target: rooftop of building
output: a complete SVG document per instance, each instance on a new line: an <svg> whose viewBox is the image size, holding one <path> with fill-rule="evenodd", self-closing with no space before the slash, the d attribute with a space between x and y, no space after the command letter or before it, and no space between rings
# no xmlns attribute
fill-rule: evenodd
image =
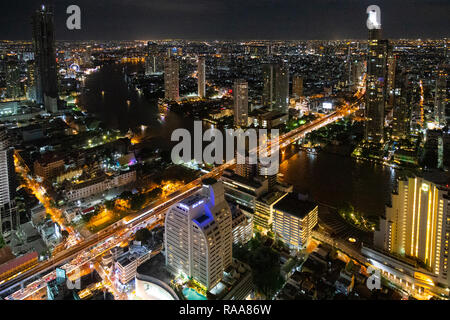
<svg viewBox="0 0 450 320"><path fill-rule="evenodd" d="M205 185L212 185L216 183L217 181L216 179L212 178L207 178L203 180L202 179L202 184Z"/></svg>
<svg viewBox="0 0 450 320"><path fill-rule="evenodd" d="M60 161L64 161L64 158L62 154L55 152L48 152L44 154L40 156L40 158L36 160L36 162L43 166L47 166L48 164Z"/></svg>
<svg viewBox="0 0 450 320"><path fill-rule="evenodd" d="M258 198L258 201L262 202L268 205L270 205L272 204L281 198L287 193L279 191L278 191L275 191L264 194L263 196L262 196Z"/></svg>
<svg viewBox="0 0 450 320"><path fill-rule="evenodd" d="M197 193L198 194L195 194L186 198L181 201L180 200L180 204L183 204L189 207L190 207L199 202L203 200L204 198L203 196Z"/></svg>
<svg viewBox="0 0 450 320"><path fill-rule="evenodd" d="M262 185L259 181L252 179L248 179L239 175L235 173L231 170L225 170L224 174L225 172L226 174L221 178L229 179L239 184L256 189L260 188Z"/></svg>
<svg viewBox="0 0 450 320"><path fill-rule="evenodd" d="M420 174L421 175L417 175L410 173L405 173L397 179L403 181L407 181L409 177L410 178L414 178L413 179L416 177L422 178L439 186L444 186L442 187L449 188L446 186L450 185L450 175L446 172L442 171L438 169L431 169L433 170L426 171Z"/></svg>
<svg viewBox="0 0 450 320"><path fill-rule="evenodd" d="M127 251L126 253L125 253L119 257L118 258L116 262L123 267L125 267L135 260L135 258L131 256L130 255Z"/></svg>
<svg viewBox="0 0 450 320"><path fill-rule="evenodd" d="M256 117L260 117L266 120L273 120L281 117L285 115L281 112L276 110L269 110L267 107L263 107L263 108L253 110L250 114L252 116Z"/></svg>
<svg viewBox="0 0 450 320"><path fill-rule="evenodd" d="M313 210L317 207L316 203L306 200L300 200L292 194L289 194L274 205L274 209L287 213L302 219Z"/></svg>
<svg viewBox="0 0 450 320"><path fill-rule="evenodd" d="M205 214L195 219L200 225L211 218L209 215Z"/></svg>

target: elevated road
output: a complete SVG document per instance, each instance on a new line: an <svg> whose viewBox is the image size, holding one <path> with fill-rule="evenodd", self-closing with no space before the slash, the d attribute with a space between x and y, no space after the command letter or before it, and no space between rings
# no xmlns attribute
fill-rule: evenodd
<svg viewBox="0 0 450 320"><path fill-rule="evenodd" d="M157 216L163 214L170 206L195 193L201 188L202 180L209 178L219 178L226 169L231 168L235 163L235 159L218 166L208 173L193 181L186 185L181 189L177 191L135 214L119 221L88 238L83 240L77 245L60 252L50 259L46 261L38 263L35 267L18 274L13 278L6 281L0 284L0 295L13 292L19 290L23 291L23 283L26 281L32 281L45 272L53 269L97 246L106 240L112 237L116 237L120 238L126 232L131 229L135 229L146 225ZM277 147L284 147L301 139L308 133L319 129L331 123L351 114L357 110L361 101L363 94L360 94L357 98L356 102L330 114L319 118L311 122L289 132L279 137L278 141L269 141L258 148L257 152L268 151ZM45 281L41 277L41 281Z"/></svg>

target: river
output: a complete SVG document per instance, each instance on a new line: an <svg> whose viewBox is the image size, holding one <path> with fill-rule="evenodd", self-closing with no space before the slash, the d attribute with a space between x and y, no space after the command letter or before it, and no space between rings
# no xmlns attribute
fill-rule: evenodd
<svg viewBox="0 0 450 320"><path fill-rule="evenodd" d="M284 181L294 185L295 192L308 193L312 199L331 206L338 206L344 202L348 202L367 216L372 215L380 216L384 214L384 208L386 203L390 202L390 195L393 188L398 174L394 169L378 164L358 161L349 157L322 151L316 154L301 151L281 163L280 170ZM146 133L152 137L155 144L161 147L170 145L170 136L173 130L180 127L192 127L192 121L169 112L164 121L160 120L156 99L145 94L140 95L134 90L129 90L124 80L121 64L105 65L97 72L89 76L86 82L86 89L80 98L81 105L90 112L97 114L109 127L121 129L136 128L142 125L147 126ZM143 66L135 65L128 70L136 71Z"/></svg>

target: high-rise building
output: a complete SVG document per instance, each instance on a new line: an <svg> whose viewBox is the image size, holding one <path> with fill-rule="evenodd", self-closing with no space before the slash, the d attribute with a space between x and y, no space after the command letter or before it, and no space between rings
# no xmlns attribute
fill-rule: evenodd
<svg viewBox="0 0 450 320"><path fill-rule="evenodd" d="M5 129L0 128L0 233L7 242L9 242L10 232L17 229L20 223L15 203L15 199L17 183L14 165L14 149L11 147L7 132Z"/></svg>
<svg viewBox="0 0 450 320"><path fill-rule="evenodd" d="M424 157L422 161L422 165L430 169L432 168L434 169L438 168L442 170L444 162L444 135L442 130L432 130L428 129L425 136L424 153Z"/></svg>
<svg viewBox="0 0 450 320"><path fill-rule="evenodd" d="M349 77L350 85L350 89L352 92L357 90L357 89L359 85L363 79L363 77L365 70L365 63L362 61L357 60L353 60L351 63L351 68Z"/></svg>
<svg viewBox="0 0 450 320"><path fill-rule="evenodd" d="M268 186L267 181L260 180L254 179L248 179L241 176L229 169L225 170L220 180L224 182L225 194L227 201L234 203L239 206L239 208L247 213L252 214L254 213L255 205L255 199L264 194L268 192Z"/></svg>
<svg viewBox="0 0 450 320"><path fill-rule="evenodd" d="M48 112L56 112L58 109L57 103L58 99L57 74L56 54L54 32L54 28L53 13L52 9L43 5L40 9L36 11L33 17L33 45L35 53L35 60L36 66L35 70L36 76L36 99L39 104L43 104Z"/></svg>
<svg viewBox="0 0 450 320"><path fill-rule="evenodd" d="M7 62L6 69L6 91L7 97L12 99L16 99L22 96L22 91L20 79L20 69L19 64L17 60L11 60Z"/></svg>
<svg viewBox="0 0 450 320"><path fill-rule="evenodd" d="M175 101L179 101L179 63L173 57L168 57L165 62L164 74L165 92L165 99Z"/></svg>
<svg viewBox="0 0 450 320"><path fill-rule="evenodd" d="M236 127L246 127L248 124L248 84L244 79L239 79L234 82L233 90L234 100L233 104L234 106L234 123Z"/></svg>
<svg viewBox="0 0 450 320"><path fill-rule="evenodd" d="M264 88L263 86L262 104L267 107L271 110L278 111L284 114L288 113L289 97L289 69L287 64L267 64L263 65L263 80Z"/></svg>
<svg viewBox="0 0 450 320"><path fill-rule="evenodd" d="M230 209L225 199L223 184L213 179L205 179L203 188L197 193L172 206L167 213L165 223L165 233L166 265L169 271L175 274L183 274L196 280L208 289L214 288L222 279L224 271L232 265L232 217Z"/></svg>
<svg viewBox="0 0 450 320"><path fill-rule="evenodd" d="M268 163L266 164L259 162L257 166L257 172L259 176L263 179L268 181L268 186L269 190L272 190L275 186L277 182L277 174L271 174L273 173L273 169L272 169L270 164ZM278 151L279 150L275 151L278 152Z"/></svg>
<svg viewBox="0 0 450 320"><path fill-rule="evenodd" d="M158 67L159 57L158 46L156 43L148 41L147 46L147 54L145 60L145 74L148 75L154 74L158 72Z"/></svg>
<svg viewBox="0 0 450 320"><path fill-rule="evenodd" d="M206 81L205 76L206 78L205 71L205 57L199 57L198 60L198 70L197 74L198 80L198 95L200 98L204 98L206 95Z"/></svg>
<svg viewBox="0 0 450 320"><path fill-rule="evenodd" d="M27 63L26 71L27 77L26 86L26 95L28 100L32 101L36 101L36 85L35 68L35 64L34 60L28 60Z"/></svg>
<svg viewBox="0 0 450 320"><path fill-rule="evenodd" d="M443 127L447 124L446 117L446 110L447 88L447 83L448 73L445 67L441 65L438 69L437 74L436 82L435 97L434 112L435 122Z"/></svg>
<svg viewBox="0 0 450 320"><path fill-rule="evenodd" d="M388 51L387 62L387 86L386 90L387 104L390 107L392 107L394 103L394 99L395 93L394 91L396 87L396 74L398 74L397 65L397 58L394 54L390 47Z"/></svg>
<svg viewBox="0 0 450 320"><path fill-rule="evenodd" d="M155 73L156 73L156 56L148 55L145 58L145 75L151 75Z"/></svg>
<svg viewBox="0 0 450 320"><path fill-rule="evenodd" d="M250 157L246 155L244 163L237 163L235 169L235 173L240 176L250 180L251 179L255 178L258 174L257 169L257 164L255 163L250 163Z"/></svg>
<svg viewBox="0 0 450 320"><path fill-rule="evenodd" d="M394 140L398 140L407 139L409 135L410 130L411 112L410 101L411 91L409 85L408 77L407 73L402 70L397 66L396 70L395 81L393 89L393 97L392 102L393 110L392 137Z"/></svg>
<svg viewBox="0 0 450 320"><path fill-rule="evenodd" d="M294 76L292 80L292 95L294 99L298 99L303 96L303 78L300 76Z"/></svg>
<svg viewBox="0 0 450 320"><path fill-rule="evenodd" d="M318 219L318 204L304 200L300 200L291 194L290 194L277 202L273 208L273 231L279 239L292 249L300 250L306 247L312 236L312 229L317 225Z"/></svg>
<svg viewBox="0 0 450 320"><path fill-rule="evenodd" d="M450 201L447 182L442 179L442 175L431 174L425 178L419 177L410 177L399 180L398 189L392 195L392 205L386 208L386 216L380 219L380 225L374 236L374 244L376 249L382 251L376 251L368 249L364 250L367 255L376 261L382 261L376 264L382 269L402 280L404 285L409 288L415 288L430 289L435 286L440 287L444 290L450 286L450 278L448 272L448 257L450 234Z"/></svg>
<svg viewBox="0 0 450 320"><path fill-rule="evenodd" d="M365 137L366 141L379 143L384 141L384 115L387 68L388 40L381 40L382 29L371 29L369 32L369 43L367 61L366 95L365 116L367 120L365 124Z"/></svg>

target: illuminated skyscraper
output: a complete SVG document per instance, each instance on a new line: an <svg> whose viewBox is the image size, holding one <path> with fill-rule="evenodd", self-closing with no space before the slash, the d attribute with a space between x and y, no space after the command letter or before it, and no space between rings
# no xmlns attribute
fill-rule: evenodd
<svg viewBox="0 0 450 320"><path fill-rule="evenodd" d="M386 208L386 216L380 219L379 231L375 231L374 243L377 248L400 257L412 258L422 262L429 271L428 277L448 287L450 283L450 278L448 274L448 255L450 235L450 213L449 209L450 201L447 187L443 181L437 181L436 177L430 178L410 177L406 179L399 180L398 190L392 194L392 206Z"/></svg>
<svg viewBox="0 0 450 320"><path fill-rule="evenodd" d="M6 91L7 97L12 99L16 99L22 96L22 92L20 80L20 71L19 64L17 60L12 60L7 62L6 69Z"/></svg>
<svg viewBox="0 0 450 320"><path fill-rule="evenodd" d="M234 122L235 126L240 127L246 127L248 124L248 84L244 79L239 79L234 82L233 90L234 100L233 104L234 106Z"/></svg>
<svg viewBox="0 0 450 320"><path fill-rule="evenodd" d="M28 100L32 101L36 101L36 87L35 68L35 64L34 60L31 60L27 61L27 68L26 72L27 76L27 80L26 85L27 85L26 94Z"/></svg>
<svg viewBox="0 0 450 320"><path fill-rule="evenodd" d="M396 76L397 73L398 75L396 64L397 66L397 57L393 54L393 50L388 50L387 65L387 87L386 91L387 99L387 105L392 108L394 101L394 97L395 93L394 92L396 84L395 80Z"/></svg>
<svg viewBox="0 0 450 320"><path fill-rule="evenodd" d="M299 76L294 76L292 80L292 95L294 99L298 99L303 96L303 78Z"/></svg>
<svg viewBox="0 0 450 320"><path fill-rule="evenodd" d="M172 206L167 213L165 223L166 267L174 274L184 273L187 277L191 277L209 289L215 287L222 279L224 271L232 265L232 216L230 208L225 200L223 184L212 179L206 179L202 190L196 194L191 196Z"/></svg>
<svg viewBox="0 0 450 320"><path fill-rule="evenodd" d="M289 69L287 65L283 63L284 64L267 64L263 65L263 83L264 85L262 99L262 104L265 106L270 108L270 110L275 110L285 114L288 112L289 96Z"/></svg>
<svg viewBox="0 0 450 320"><path fill-rule="evenodd" d="M158 46L156 43L152 42L148 42L147 45L147 54L145 60L145 74L148 75L154 74L158 72L158 61L159 59Z"/></svg>
<svg viewBox="0 0 450 320"><path fill-rule="evenodd" d="M17 183L14 166L14 149L10 146L10 142L6 130L0 127L0 233L7 242L9 242L9 237L12 230L17 230L20 223L14 199L15 198Z"/></svg>
<svg viewBox="0 0 450 320"><path fill-rule="evenodd" d="M435 122L441 126L445 126L447 124L446 117L446 110L447 88L447 84L448 72L445 67L442 65L438 68L436 82L435 97L434 112Z"/></svg>
<svg viewBox="0 0 450 320"><path fill-rule="evenodd" d="M166 59L165 64L164 76L165 90L165 99L175 101L179 101L179 63L173 58L171 57Z"/></svg>
<svg viewBox="0 0 450 320"><path fill-rule="evenodd" d="M411 92L409 86L408 75L397 66L395 74L395 82L392 90L393 96L392 102L393 110L392 138L395 140L407 139L409 135L410 129L411 114L410 99Z"/></svg>
<svg viewBox="0 0 450 320"><path fill-rule="evenodd" d="M349 82L350 90L351 92L356 91L360 83L363 79L363 75L365 70L365 66L364 62L356 59L354 59L348 64L350 64L349 71Z"/></svg>
<svg viewBox="0 0 450 320"><path fill-rule="evenodd" d="M245 163L237 163L235 169L235 173L240 176L250 180L254 178L258 175L257 168L257 164L250 164L250 159L247 155L245 158Z"/></svg>
<svg viewBox="0 0 450 320"><path fill-rule="evenodd" d="M366 99L365 114L367 120L365 124L365 140L378 143L384 141L384 119L385 97L387 79L387 65L388 41L381 39L382 29L369 29L369 47L367 59Z"/></svg>
<svg viewBox="0 0 450 320"><path fill-rule="evenodd" d="M206 85L205 80L206 82L205 75L205 57L199 57L198 60L198 70L197 74L198 80L198 95L200 98L204 98L206 94Z"/></svg>
<svg viewBox="0 0 450 320"><path fill-rule="evenodd" d="M33 43L35 54L35 60L36 66L35 70L36 76L36 98L37 102L44 105L47 111L52 112L56 112L58 108L57 103L58 98L57 77L56 52L55 45L54 30L53 13L51 9L42 5L41 9L37 10L33 17Z"/></svg>

